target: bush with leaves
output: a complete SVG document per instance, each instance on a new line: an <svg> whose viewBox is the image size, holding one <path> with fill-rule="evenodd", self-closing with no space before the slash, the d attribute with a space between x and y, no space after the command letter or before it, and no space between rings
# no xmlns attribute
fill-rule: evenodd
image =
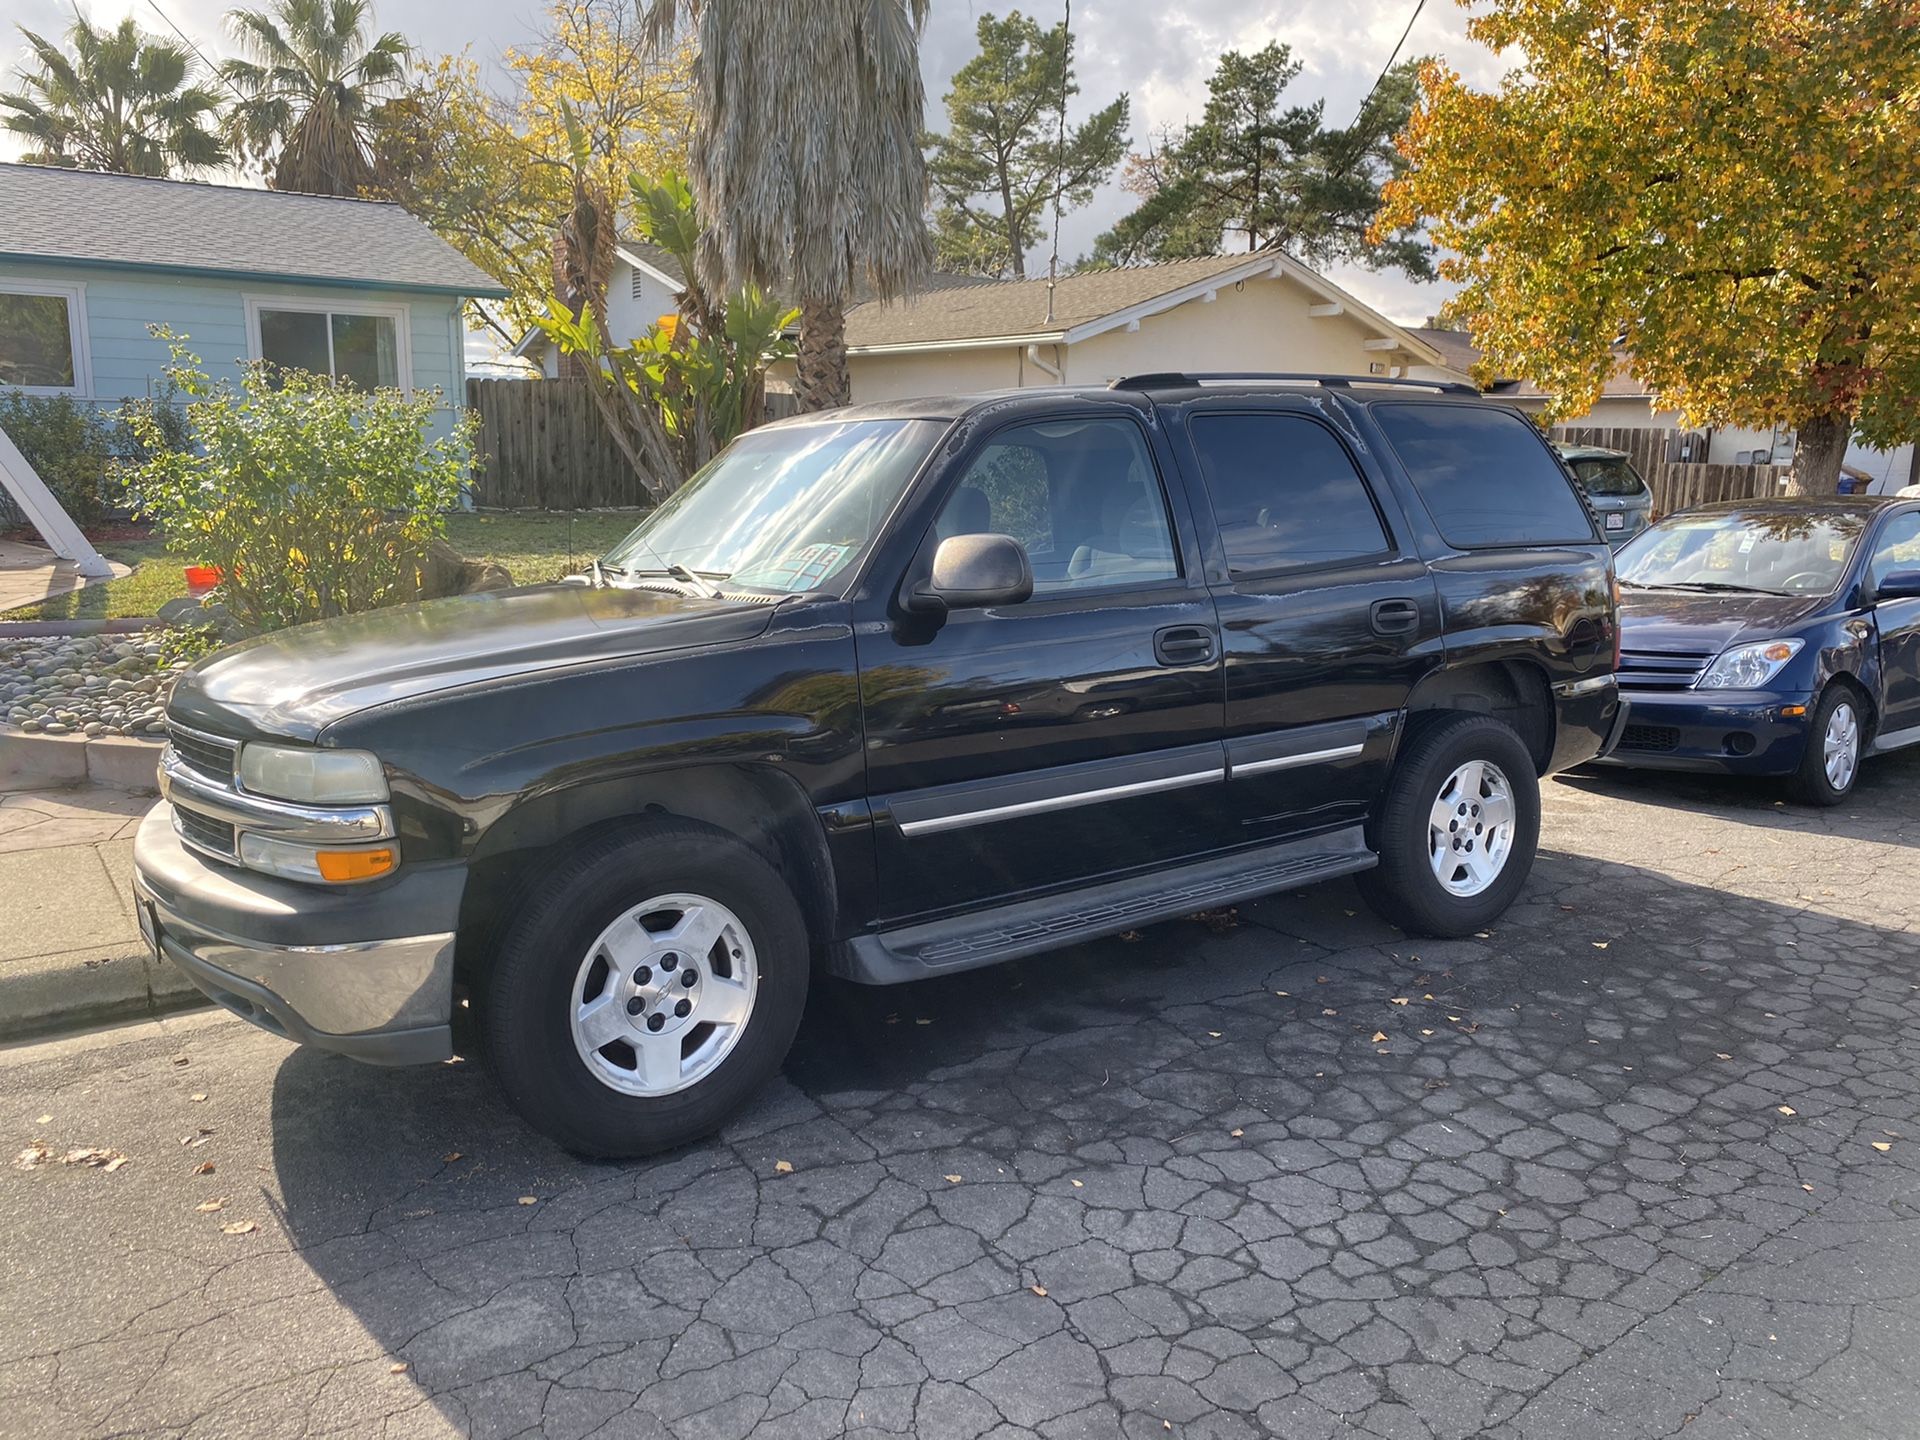
<svg viewBox="0 0 1920 1440"><path fill-rule="evenodd" d="M166 373L187 399L186 416L196 443L192 450L172 449L153 414L131 413L128 424L151 454L128 474L128 489L140 512L160 525L171 550L190 562L217 566L223 574L216 596L240 626L256 633L411 599L417 584L417 558L426 543L444 532L445 514L455 503L472 462L473 417L461 411L448 435L430 438L439 392L361 391L335 379L258 364L247 367L239 386L210 380L181 342L165 333L174 354Z"/></svg>
<svg viewBox="0 0 1920 1440"><path fill-rule="evenodd" d="M32 396L0 389L0 425L71 518L82 530L97 526L104 517L110 472L116 455L112 425L91 406L67 396Z"/></svg>

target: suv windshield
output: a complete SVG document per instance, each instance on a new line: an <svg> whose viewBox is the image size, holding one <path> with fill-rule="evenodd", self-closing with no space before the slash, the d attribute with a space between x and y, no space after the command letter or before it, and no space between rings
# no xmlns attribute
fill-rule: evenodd
<svg viewBox="0 0 1920 1440"><path fill-rule="evenodd" d="M875 538L879 527L946 428L946 422L927 420L853 420L771 428L742 435L654 511L601 560L605 569L637 575L687 573L736 588L796 594L825 585L857 559Z"/></svg>
<svg viewBox="0 0 1920 1440"><path fill-rule="evenodd" d="M1620 549L1616 563L1619 580L1629 587L1824 594L1837 587L1866 520L1858 514L1801 510L1763 510L1684 514L1663 520Z"/></svg>
<svg viewBox="0 0 1920 1440"><path fill-rule="evenodd" d="M1628 497L1641 495L1646 487L1625 457L1574 458L1567 463L1588 494L1605 497Z"/></svg>

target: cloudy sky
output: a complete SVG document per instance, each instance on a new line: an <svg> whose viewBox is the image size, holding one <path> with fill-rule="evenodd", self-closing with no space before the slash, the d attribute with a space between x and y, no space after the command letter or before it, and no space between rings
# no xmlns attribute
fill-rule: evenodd
<svg viewBox="0 0 1920 1440"><path fill-rule="evenodd" d="M1300 101L1323 97L1329 124L1348 123L1416 7L1411 0L1181 0L1073 0L1073 22L1078 48L1079 109L1091 111L1125 90L1132 98L1132 132L1137 147L1157 128L1198 118L1207 80L1223 50L1259 48L1274 39L1286 42L1306 67L1288 98ZM400 31L424 52L435 53L470 47L477 59L493 61L506 47L531 43L540 17L539 0L374 0L379 26ZM1008 0L934 0L923 49L931 125L945 120L939 101L954 70L972 54L978 17L1014 8ZM144 28L163 32L169 19L209 56L227 52L221 19L234 0L158 0L166 19L150 0L79 0L96 23L112 23L131 13ZM1426 0L1402 55L1439 54L1474 81L1491 81L1502 67L1496 57L1465 37L1466 11L1454 0ZM1334 272L1333 278L1395 319L1417 323L1445 298L1439 287L1414 285L1395 273L1373 274L1358 268ZM1062 235L1063 260L1090 249L1092 238L1130 208L1132 198L1110 185L1089 208L1065 218ZM47 35L58 34L72 16L68 0L12 0L1 9L18 23ZM10 24L0 36L0 67L9 89L23 50ZM1019 7L1047 22L1059 18L1062 0L1027 0ZM0 155L15 152L0 135Z"/></svg>

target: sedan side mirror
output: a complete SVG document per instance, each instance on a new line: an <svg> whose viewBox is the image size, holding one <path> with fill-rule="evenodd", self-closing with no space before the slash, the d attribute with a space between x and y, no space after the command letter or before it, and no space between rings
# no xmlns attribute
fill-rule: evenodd
<svg viewBox="0 0 1920 1440"><path fill-rule="evenodd" d="M940 542L934 556L930 580L912 592L911 607L918 611L942 613L952 610L1019 603L1031 597L1034 580L1026 550L1018 540L1003 534L954 535Z"/></svg>
<svg viewBox="0 0 1920 1440"><path fill-rule="evenodd" d="M1875 589L1874 597L1875 601L1884 600L1920 598L1920 570L1903 570L1890 573L1880 580Z"/></svg>

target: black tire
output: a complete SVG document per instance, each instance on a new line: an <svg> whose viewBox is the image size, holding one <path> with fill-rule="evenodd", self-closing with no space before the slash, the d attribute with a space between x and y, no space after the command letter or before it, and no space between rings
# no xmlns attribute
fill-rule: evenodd
<svg viewBox="0 0 1920 1440"><path fill-rule="evenodd" d="M803 916L791 892L771 866L734 838L704 825L663 817L639 823L570 850L532 884L476 994L481 1038L489 1067L514 1107L530 1124L575 1154L595 1158L631 1158L683 1145L711 1133L742 1107L779 1067L791 1045L806 999L811 955ZM749 935L759 977L751 1009L737 1039L709 1073L676 1093L628 1095L597 1078L574 1041L572 1012L580 969L594 943L630 908L672 893L705 897L732 911Z"/></svg>
<svg viewBox="0 0 1920 1440"><path fill-rule="evenodd" d="M1539 791L1534 759L1519 736L1503 722L1486 715L1458 713L1424 721L1414 732L1398 757L1373 829L1380 865L1357 878L1362 894L1375 912L1410 934L1450 938L1470 935L1488 925L1510 906L1527 879L1537 850L1540 818ZM1506 781L1513 809L1513 827L1505 858L1491 882L1472 895L1453 894L1438 876L1429 845L1430 819L1444 787L1460 767L1475 759L1496 766ZM1462 843L1473 844L1474 812L1461 817L1467 828Z"/></svg>
<svg viewBox="0 0 1920 1440"><path fill-rule="evenodd" d="M1786 781L1786 788L1793 799L1809 805L1829 807L1842 803L1851 793L1857 781L1868 735L1867 718L1860 696L1847 683L1833 682L1822 694L1809 723L1805 748L1799 767ZM1843 706L1848 707L1853 718L1854 752L1851 770L1840 785L1834 784L1827 773L1824 738L1835 714Z"/></svg>

